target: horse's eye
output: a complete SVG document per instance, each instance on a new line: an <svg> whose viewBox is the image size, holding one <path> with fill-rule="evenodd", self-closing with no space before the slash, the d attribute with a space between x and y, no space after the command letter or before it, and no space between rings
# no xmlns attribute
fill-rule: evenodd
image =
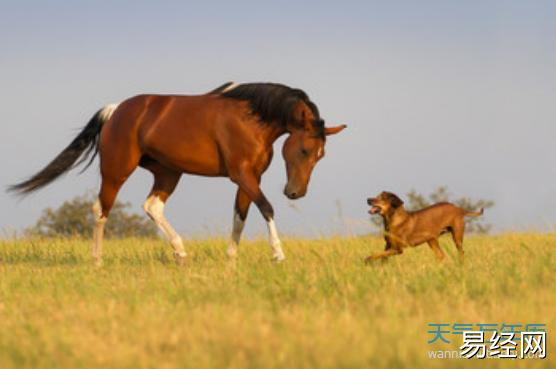
<svg viewBox="0 0 556 369"><path fill-rule="evenodd" d="M304 147L301 151L302 155L304 156L308 156L308 152Z"/></svg>

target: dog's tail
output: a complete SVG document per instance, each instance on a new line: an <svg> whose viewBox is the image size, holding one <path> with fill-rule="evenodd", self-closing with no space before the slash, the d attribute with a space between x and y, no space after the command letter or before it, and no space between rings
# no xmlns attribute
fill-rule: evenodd
<svg viewBox="0 0 556 369"><path fill-rule="evenodd" d="M477 211L466 211L464 212L464 216L471 217L478 217L482 215L483 215L484 209L485 208L481 208L480 211L476 212Z"/></svg>

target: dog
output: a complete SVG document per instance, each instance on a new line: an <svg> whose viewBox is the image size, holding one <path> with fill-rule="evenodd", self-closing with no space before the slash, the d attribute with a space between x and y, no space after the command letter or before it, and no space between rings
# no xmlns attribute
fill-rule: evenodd
<svg viewBox="0 0 556 369"><path fill-rule="evenodd" d="M390 256L402 254L405 247L417 246L426 242L439 260L443 259L445 255L439 246L438 237L445 233L450 232L462 262L464 257L463 240L465 226L464 217L477 217L483 214L483 208L478 212L467 211L448 202L441 202L417 211L408 211L403 207L404 202L393 193L384 191L375 197L366 199L370 207L369 214L380 214L384 220L386 246L384 252L372 255L364 259L368 263L375 260L384 260Z"/></svg>

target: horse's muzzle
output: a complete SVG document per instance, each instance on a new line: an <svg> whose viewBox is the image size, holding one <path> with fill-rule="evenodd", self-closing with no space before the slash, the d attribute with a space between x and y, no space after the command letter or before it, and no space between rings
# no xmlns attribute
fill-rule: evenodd
<svg viewBox="0 0 556 369"><path fill-rule="evenodd" d="M307 191L292 190L288 188L288 186L287 185L284 189L284 195L288 198L292 200L294 200L304 196L306 192Z"/></svg>

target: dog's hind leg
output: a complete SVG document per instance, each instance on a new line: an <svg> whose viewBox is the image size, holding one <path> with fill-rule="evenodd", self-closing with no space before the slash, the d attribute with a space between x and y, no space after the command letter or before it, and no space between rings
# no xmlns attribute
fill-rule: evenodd
<svg viewBox="0 0 556 369"><path fill-rule="evenodd" d="M463 245L463 241L465 226L464 220L461 218L454 220L454 223L450 229L452 236L454 242L457 248L459 255L461 261L463 261L464 255Z"/></svg>
<svg viewBox="0 0 556 369"><path fill-rule="evenodd" d="M428 241L427 242L431 249L435 254L438 259L439 260L443 260L445 256L439 245L438 239L435 238Z"/></svg>

